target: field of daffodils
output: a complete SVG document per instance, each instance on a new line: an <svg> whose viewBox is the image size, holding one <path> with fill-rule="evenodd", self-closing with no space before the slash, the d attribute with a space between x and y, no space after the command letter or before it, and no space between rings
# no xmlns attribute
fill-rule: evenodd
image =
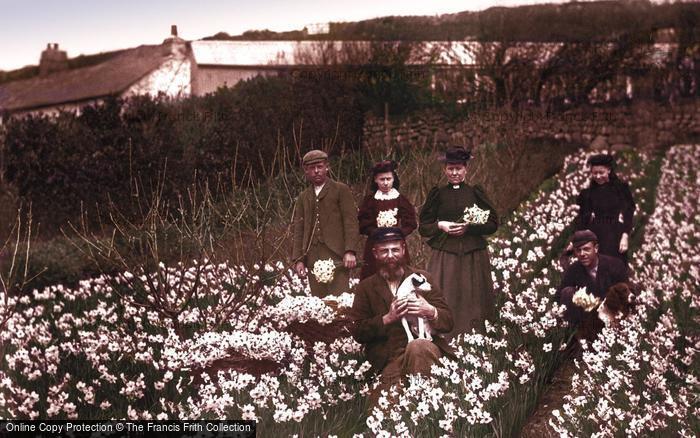
<svg viewBox="0 0 700 438"><path fill-rule="evenodd" d="M160 266L151 272L129 272L83 280L77 288L55 285L21 297L0 296L0 349L0 417L35 419L257 419L260 436L306 436L510 436L520 430L554 371L562 362L573 331L561 320L562 308L552 300L561 274L559 257L572 232L576 195L587 183L586 150L569 156L558 174L547 181L509 217L489 243L499 314L483 334L470 333L453 340L458 360L444 360L427 376L412 376L406 386L384 392L374 407L366 399L375 382L360 346L348 335L346 313L354 297L348 293L322 300L310 296L304 283L281 264L242 268L198 259L186 265ZM630 184L637 204L635 235L631 239L633 279L642 287L634 313L618 326L604 330L595 342L585 345L564 409L554 412L549 424L563 436L643 436L651 431L663 436L700 434L700 372L698 368L700 259L700 146L673 146L662 158L637 153L618 156L618 175ZM258 298L241 300L240 291L254 283L262 292Z"/></svg>

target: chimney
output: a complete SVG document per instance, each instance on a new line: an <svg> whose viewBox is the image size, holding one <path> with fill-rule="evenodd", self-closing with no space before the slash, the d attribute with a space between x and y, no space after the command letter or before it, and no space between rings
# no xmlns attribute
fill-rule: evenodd
<svg viewBox="0 0 700 438"><path fill-rule="evenodd" d="M178 32L177 25L171 25L171 35L163 41L163 44L167 52L168 52L178 59L184 59L187 55L188 50L186 41L178 36Z"/></svg>
<svg viewBox="0 0 700 438"><path fill-rule="evenodd" d="M59 46L58 43L48 43L46 49L42 51L39 66L40 76L45 76L52 73L67 70L68 68L68 59L66 51L59 50Z"/></svg>

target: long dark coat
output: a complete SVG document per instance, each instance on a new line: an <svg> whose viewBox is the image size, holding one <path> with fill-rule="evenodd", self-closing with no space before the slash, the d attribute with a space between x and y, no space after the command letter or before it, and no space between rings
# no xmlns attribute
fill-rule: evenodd
<svg viewBox="0 0 700 438"><path fill-rule="evenodd" d="M450 184L432 189L429 193L419 215L419 231L421 235L428 238L428 245L433 248L429 263L428 270L443 291L446 301L453 312L455 328L454 335L482 328L484 319L492 319L495 314L495 301L489 256L485 236L494 233L498 227L498 218L496 210L485 194L482 188L461 183L457 188ZM455 222L461 221L465 207L470 207L475 204L489 213L488 221L482 225L470 225L462 236L450 236L438 228L438 222L443 220Z"/></svg>
<svg viewBox="0 0 700 438"><path fill-rule="evenodd" d="M575 222L577 230L589 229L595 233L599 241L599 253L617 258L627 263L627 253L619 253L619 243L623 233L631 234L633 223L633 215L636 207L628 185L616 178L602 185L592 182L590 187L583 190L578 197L579 212Z"/></svg>

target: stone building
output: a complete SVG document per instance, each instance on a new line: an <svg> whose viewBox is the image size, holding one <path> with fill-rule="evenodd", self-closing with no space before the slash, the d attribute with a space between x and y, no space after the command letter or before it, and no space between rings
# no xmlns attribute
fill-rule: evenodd
<svg viewBox="0 0 700 438"><path fill-rule="evenodd" d="M38 75L32 78L0 84L0 113L22 114L33 113L53 114L67 110L79 112L81 107L99 102L110 96L125 98L137 95L164 96L177 99L193 95L199 96L214 92L220 87L232 87L240 81L259 76L287 74L295 70L316 69L332 64L363 64L371 52L373 43L366 41L341 42L337 41L221 41L211 40L185 41L177 36L177 27L173 26L169 37L159 45L145 45L120 51L102 62L86 67L70 69L65 51L59 50L58 45L50 43L42 53ZM433 61L444 68L463 68L474 63L467 46L461 43L424 42L407 62L417 67Z"/></svg>
<svg viewBox="0 0 700 438"><path fill-rule="evenodd" d="M88 67L69 69L66 52L58 50L58 44L49 44L41 57L38 76L27 79L0 84L0 112L15 114L39 113L54 114L60 111L80 111L81 107L101 102L108 97L119 97L126 98L137 95L166 96L174 98L188 97L191 93L191 82L192 62L188 43L177 36L177 31L173 27L173 34L160 45L145 45L121 51L105 61Z"/></svg>

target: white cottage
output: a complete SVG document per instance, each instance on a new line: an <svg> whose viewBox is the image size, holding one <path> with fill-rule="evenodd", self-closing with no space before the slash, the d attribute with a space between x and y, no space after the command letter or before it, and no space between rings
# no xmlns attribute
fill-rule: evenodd
<svg viewBox="0 0 700 438"><path fill-rule="evenodd" d="M39 113L54 114L61 110L80 111L81 107L100 102L107 97L114 96L125 98L136 95L166 96L174 98L191 96L192 72L192 62L189 52L188 43L176 35L176 28L174 33L160 45L145 45L121 51L105 61L96 65L68 70L65 52L58 50L58 44L50 44L42 54L39 75L33 78L0 84L0 112L6 111L14 114Z"/></svg>

